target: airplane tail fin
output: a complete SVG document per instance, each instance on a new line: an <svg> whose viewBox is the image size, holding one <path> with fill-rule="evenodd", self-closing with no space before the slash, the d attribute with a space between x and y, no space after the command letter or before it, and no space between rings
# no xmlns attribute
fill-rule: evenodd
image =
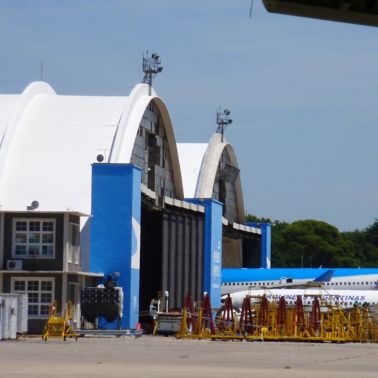
<svg viewBox="0 0 378 378"><path fill-rule="evenodd" d="M316 278L315 277L314 282L326 282L330 281L335 271L336 270L327 270L327 271Z"/></svg>

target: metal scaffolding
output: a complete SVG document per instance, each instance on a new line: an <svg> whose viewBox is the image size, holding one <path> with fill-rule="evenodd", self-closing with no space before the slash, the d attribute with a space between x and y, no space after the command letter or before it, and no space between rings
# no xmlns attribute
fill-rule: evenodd
<svg viewBox="0 0 378 378"><path fill-rule="evenodd" d="M227 297L221 310L211 308L210 297L205 294L200 302L194 303L189 296L184 301L183 315L180 332L175 336L179 338L214 339L227 339L253 341L261 340L266 341L272 340L276 341L343 342L378 342L378 314L367 306L360 307L356 306L351 309L342 309L338 307L333 307L323 304L320 297L315 298L310 309L304 309L302 298L298 296L295 302L295 306L289 308L283 296L277 301L269 302L265 295L258 298L245 296L241 312L236 311L232 305L232 300L230 296Z"/></svg>

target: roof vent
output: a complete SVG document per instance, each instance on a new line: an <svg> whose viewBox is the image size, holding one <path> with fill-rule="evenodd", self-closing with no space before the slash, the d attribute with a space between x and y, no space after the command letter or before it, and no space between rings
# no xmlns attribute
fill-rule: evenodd
<svg viewBox="0 0 378 378"><path fill-rule="evenodd" d="M27 206L27 209L28 211L37 209L39 206L39 202L35 200L33 201L32 202L30 206Z"/></svg>

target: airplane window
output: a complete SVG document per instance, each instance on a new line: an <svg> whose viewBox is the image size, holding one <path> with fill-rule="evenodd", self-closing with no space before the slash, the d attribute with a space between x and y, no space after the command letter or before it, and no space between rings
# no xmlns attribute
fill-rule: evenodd
<svg viewBox="0 0 378 378"><path fill-rule="evenodd" d="M357 282L357 286L358 285L361 283Z"/></svg>
<svg viewBox="0 0 378 378"><path fill-rule="evenodd" d="M366 282L366 285L368 285L368 282Z"/></svg>
<svg viewBox="0 0 378 378"><path fill-rule="evenodd" d="M338 285L337 281L335 284L336 285Z"/></svg>
<svg viewBox="0 0 378 378"><path fill-rule="evenodd" d="M232 283L234 287L235 284L236 283Z"/></svg>
<svg viewBox="0 0 378 378"><path fill-rule="evenodd" d="M351 282L347 283L350 285L351 285Z"/></svg>
<svg viewBox="0 0 378 378"><path fill-rule="evenodd" d="M353 282L353 285L355 285L355 282Z"/></svg>

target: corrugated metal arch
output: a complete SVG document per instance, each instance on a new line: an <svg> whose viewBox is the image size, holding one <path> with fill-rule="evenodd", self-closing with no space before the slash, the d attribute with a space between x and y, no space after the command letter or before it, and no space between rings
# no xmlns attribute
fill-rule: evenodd
<svg viewBox="0 0 378 378"><path fill-rule="evenodd" d="M176 196L179 200L184 198L181 172L178 155L177 147L174 134L173 127L166 105L161 98L157 96L156 92L153 89L150 96L148 85L144 84L138 84L129 95L130 102L125 109L120 119L114 139L109 161L111 163L126 163L130 162L132 152L139 127L144 113L151 101L156 105L160 112L167 137L168 145L172 161L173 175L176 191Z"/></svg>
<svg viewBox="0 0 378 378"><path fill-rule="evenodd" d="M209 144L202 161L200 172L198 178L195 194L195 198L212 198L213 189L215 182L217 170L224 149L228 154L231 161L232 165L238 168L238 164L235 152L232 146L225 139L222 143L221 134L215 133L210 140ZM245 216L243 195L240 176L239 174L235 182L235 187L237 207L237 221L240 223L245 223Z"/></svg>

